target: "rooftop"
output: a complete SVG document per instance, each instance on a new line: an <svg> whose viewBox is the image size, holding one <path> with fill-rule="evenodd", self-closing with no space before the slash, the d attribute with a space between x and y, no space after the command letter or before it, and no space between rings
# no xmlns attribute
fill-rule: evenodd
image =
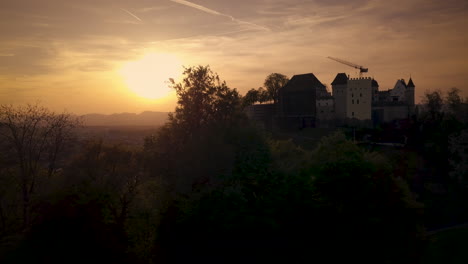
<svg viewBox="0 0 468 264"><path fill-rule="evenodd" d="M306 90L320 88L322 89L326 87L317 79L317 77L312 73L308 73L306 74L294 75L289 81L281 90L294 91Z"/></svg>
<svg viewBox="0 0 468 264"><path fill-rule="evenodd" d="M331 84L332 85L338 85L347 84L348 78L348 76L344 73L338 73L335 78Z"/></svg>

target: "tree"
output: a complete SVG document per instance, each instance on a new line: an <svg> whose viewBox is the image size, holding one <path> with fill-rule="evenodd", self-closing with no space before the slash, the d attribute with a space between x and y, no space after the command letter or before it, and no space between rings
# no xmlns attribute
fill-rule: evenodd
<svg viewBox="0 0 468 264"><path fill-rule="evenodd" d="M247 106L251 105L253 104L259 100L259 91L253 88L249 90L243 98L243 102L242 102L244 107Z"/></svg>
<svg viewBox="0 0 468 264"><path fill-rule="evenodd" d="M264 103L269 101L272 99L269 96L268 91L263 88L264 87L259 87L257 91L258 91L258 100L256 100L260 103Z"/></svg>
<svg viewBox="0 0 468 264"><path fill-rule="evenodd" d="M226 142L226 138L229 131L241 126L240 123L245 120L241 106L241 98L236 89L231 89L207 66L187 67L184 72L185 77L182 82L176 83L171 79L172 87L176 90L178 101L175 112L171 114L168 122L152 137L146 138L144 149L147 165L151 175L163 178L164 183L172 193L180 193L189 192L198 186L203 185L215 176L219 175L228 170L234 158L231 145Z"/></svg>
<svg viewBox="0 0 468 264"><path fill-rule="evenodd" d="M346 259L358 258L361 263L374 263L377 259L382 263L417 263L418 254L422 244L422 220L420 212L423 206L414 199L406 182L402 179L395 176L395 169L390 161L378 153L366 151L347 139L343 133L339 132L323 138L312 154L313 182L318 199L332 216L324 227L329 226L334 227L329 230L340 236L339 243L333 243L333 250L339 250L346 253ZM361 248L366 248L367 253L359 252ZM360 240L354 240L357 236Z"/></svg>
<svg viewBox="0 0 468 264"><path fill-rule="evenodd" d="M170 116L170 120L173 124L177 124L183 126L185 131L190 134L196 130L204 126L216 124L224 124L230 122L236 116L240 109L240 96L236 89L231 89L227 86L225 81L221 81L219 77L216 73L212 72L209 66L186 67L184 73L185 77L181 83L175 83L174 80L170 80L173 88L175 89L178 99L178 104L174 113Z"/></svg>
<svg viewBox="0 0 468 264"><path fill-rule="evenodd" d="M465 123L468 121L467 116L468 116L467 107L468 101L465 99L464 101L460 95L460 89L454 87L449 90L445 99L447 106L448 106L449 114L454 118L461 122Z"/></svg>
<svg viewBox="0 0 468 264"><path fill-rule="evenodd" d="M452 113L455 113L460 110L459 109L462 103L462 99L459 94L460 90L458 88L454 87L448 91L446 98L446 101Z"/></svg>
<svg viewBox="0 0 468 264"><path fill-rule="evenodd" d="M117 145L105 145L102 140L85 142L82 152L71 163L70 169L68 173L68 182L74 182L85 186L80 192L80 194L85 194L85 198L96 196L104 196L105 205L117 225L123 228L128 217L130 209L136 196L142 177L142 169L139 163L137 152L125 146Z"/></svg>
<svg viewBox="0 0 468 264"><path fill-rule="evenodd" d="M443 97L442 93L439 89L435 91L431 92L430 91L426 91L423 98L423 104L426 106L432 120L435 121L440 120L442 119L442 115Z"/></svg>
<svg viewBox="0 0 468 264"><path fill-rule="evenodd" d="M16 107L9 105L0 105L0 137L3 143L1 147L8 153L10 153L11 162L18 171L20 187L22 194L23 226L28 227L30 220L30 215L31 197L35 192L38 183L38 179L42 176L49 178L54 174L57 164L58 158L72 138L74 128L79 124L79 120L66 113L56 114L41 106L40 105L29 105Z"/></svg>
<svg viewBox="0 0 468 264"><path fill-rule="evenodd" d="M468 129L466 129L461 131L458 135L456 134L449 137L449 148L451 155L449 160L451 167L450 175L456 182L458 186L464 190L468 189Z"/></svg>
<svg viewBox="0 0 468 264"><path fill-rule="evenodd" d="M277 104L278 98L279 89L286 85L289 80L285 75L278 73L273 73L269 75L268 75L265 80L264 85L267 91L268 97L269 100L273 100L275 104L276 102Z"/></svg>

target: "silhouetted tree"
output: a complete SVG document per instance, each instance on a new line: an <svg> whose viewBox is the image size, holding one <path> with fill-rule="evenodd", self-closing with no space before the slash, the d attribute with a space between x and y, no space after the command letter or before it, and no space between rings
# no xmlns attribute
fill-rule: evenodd
<svg viewBox="0 0 468 264"><path fill-rule="evenodd" d="M271 101L271 97L270 99L268 90L264 89L263 87L259 87L258 90L258 102L260 103L264 103L270 101Z"/></svg>
<svg viewBox="0 0 468 264"><path fill-rule="evenodd" d="M184 72L185 77L181 83L176 83L171 79L172 87L176 91L178 102L174 113L170 115L170 122L179 126L183 126L186 132L190 134L202 127L217 124L227 124L235 118L240 110L240 96L236 89L231 89L227 86L225 81L221 81L219 77L216 73L212 72L209 66L187 67Z"/></svg>
<svg viewBox="0 0 468 264"><path fill-rule="evenodd" d="M286 85L289 80L285 75L278 73L272 73L266 77L265 82L264 80L264 85L267 91L268 97L268 99L274 101L274 103L277 103L279 94L278 96L279 89Z"/></svg>
<svg viewBox="0 0 468 264"><path fill-rule="evenodd" d="M40 177L50 178L54 173L59 155L62 153L67 144L73 138L73 130L80 123L77 119L66 113L56 114L43 107L36 105L29 105L17 107L10 105L0 105L0 138L2 138L3 147L7 150L18 169L19 184L22 194L23 224L26 228L30 221L30 209L31 197L35 191Z"/></svg>
<svg viewBox="0 0 468 264"><path fill-rule="evenodd" d="M451 166L450 176L454 178L455 182L463 189L468 189L468 129L464 129L458 134L452 135L449 139L449 149L452 156L449 161Z"/></svg>
<svg viewBox="0 0 468 264"><path fill-rule="evenodd" d="M441 121L443 117L442 106L443 108L443 96L441 90L437 90L432 92L428 91L425 92L422 102L426 107L430 115L430 118L434 121Z"/></svg>
<svg viewBox="0 0 468 264"><path fill-rule="evenodd" d="M249 90L243 98L243 105L244 107L250 105L254 104L254 103L258 102L259 98L259 91L253 88Z"/></svg>
<svg viewBox="0 0 468 264"><path fill-rule="evenodd" d="M459 89L454 87L449 90L446 97L446 101L448 105L449 109L452 113L455 113L460 110L460 107L462 103L462 99L459 94L460 90Z"/></svg>
<svg viewBox="0 0 468 264"><path fill-rule="evenodd" d="M464 123L468 123L468 101L466 98L464 101L460 95L460 89L454 87L449 90L445 99L445 101L448 107L448 109L450 116L456 119L460 122Z"/></svg>
<svg viewBox="0 0 468 264"><path fill-rule="evenodd" d="M71 162L67 175L70 182L74 182L76 186L80 186L81 193L89 197L99 196L104 198L102 199L109 213L112 220L123 229L130 212L130 208L137 194L137 189L141 182L142 178L142 169L137 158L137 154L133 151L123 146L115 145L105 145L102 140L93 141L85 142L83 149L79 155Z"/></svg>

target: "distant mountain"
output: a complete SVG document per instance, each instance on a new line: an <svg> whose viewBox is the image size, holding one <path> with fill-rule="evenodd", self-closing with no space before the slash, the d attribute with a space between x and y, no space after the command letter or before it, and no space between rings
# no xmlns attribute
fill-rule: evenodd
<svg viewBox="0 0 468 264"><path fill-rule="evenodd" d="M156 112L146 111L139 114L131 113L120 113L108 115L100 114L88 114L81 116L84 126L158 126L162 125L167 121L168 117L168 112Z"/></svg>

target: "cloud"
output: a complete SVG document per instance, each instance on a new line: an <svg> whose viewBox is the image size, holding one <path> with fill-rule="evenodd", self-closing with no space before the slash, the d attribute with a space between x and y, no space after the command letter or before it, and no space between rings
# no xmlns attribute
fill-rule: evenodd
<svg viewBox="0 0 468 264"><path fill-rule="evenodd" d="M259 25L254 23L241 20L237 19L230 15L222 13L219 12L205 7L188 1L182 0L170 0L170 1L183 5L194 8L207 13L214 15L222 16L230 18L231 20L236 22L240 24L252 26L255 28L263 30L270 31L270 29L264 26Z"/></svg>
<svg viewBox="0 0 468 264"><path fill-rule="evenodd" d="M125 12L136 19L141 22L143 22L139 17L127 10L123 8L121 8L119 9Z"/></svg>

